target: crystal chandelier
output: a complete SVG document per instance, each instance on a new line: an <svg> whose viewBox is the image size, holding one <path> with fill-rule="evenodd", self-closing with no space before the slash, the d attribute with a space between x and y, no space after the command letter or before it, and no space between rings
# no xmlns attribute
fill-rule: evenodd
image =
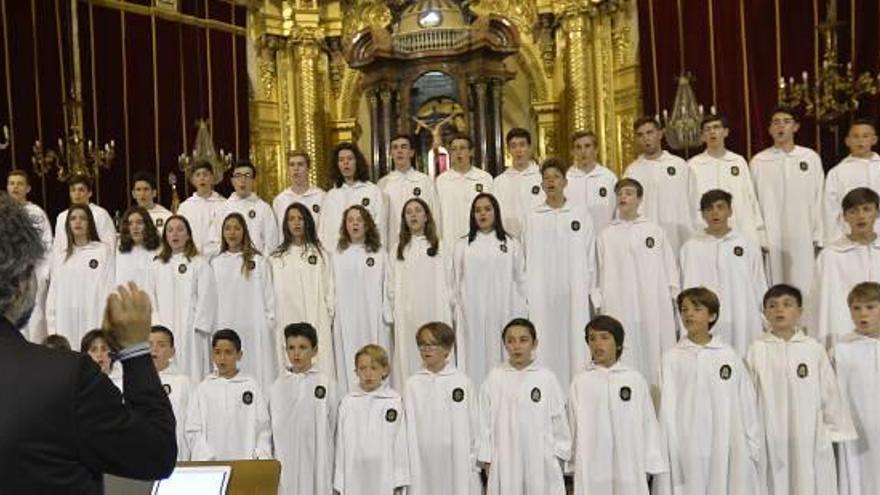
<svg viewBox="0 0 880 495"><path fill-rule="evenodd" d="M869 71L856 75L850 62L844 65L838 61L838 41L837 30L842 24L837 21L836 5L834 0L828 0L825 20L816 26L819 36L823 39L824 51L822 58L822 64L815 79L812 83L806 70L801 73L801 82L792 77L787 80L781 76L778 83L778 100L781 105L793 108L803 107L806 115L814 117L821 123L831 123L846 114L856 111L859 107L859 99L867 95L876 95L880 89L880 75L875 77Z"/></svg>
<svg viewBox="0 0 880 495"><path fill-rule="evenodd" d="M701 122L704 116L704 107L698 103L694 92L690 84L691 76L686 73L678 77L678 85L671 115L665 108L662 112L662 120L660 115L654 116L664 127L664 134L670 147L675 150L685 150L685 156L689 156L689 151L702 145L702 137ZM711 106L711 113L715 114L715 107Z"/></svg>

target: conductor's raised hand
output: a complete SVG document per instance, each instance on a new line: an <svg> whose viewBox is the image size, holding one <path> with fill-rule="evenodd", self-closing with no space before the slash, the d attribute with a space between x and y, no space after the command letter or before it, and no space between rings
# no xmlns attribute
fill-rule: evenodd
<svg viewBox="0 0 880 495"><path fill-rule="evenodd" d="M149 296L134 283L130 282L127 286L121 285L108 297L104 320L104 331L110 341L116 344L120 350L147 341L151 326L151 305Z"/></svg>

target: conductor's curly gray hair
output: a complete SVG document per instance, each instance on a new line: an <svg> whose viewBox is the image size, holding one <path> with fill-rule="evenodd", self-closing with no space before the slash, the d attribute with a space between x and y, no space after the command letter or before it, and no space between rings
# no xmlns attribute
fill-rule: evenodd
<svg viewBox="0 0 880 495"><path fill-rule="evenodd" d="M24 208L15 202L5 193L0 193L0 315L5 313L18 294L22 286L21 282L32 276L36 266L43 258L45 250L38 227Z"/></svg>

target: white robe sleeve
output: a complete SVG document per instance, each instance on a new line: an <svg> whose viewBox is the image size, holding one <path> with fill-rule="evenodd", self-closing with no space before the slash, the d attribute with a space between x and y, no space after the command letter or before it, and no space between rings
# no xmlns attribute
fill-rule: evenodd
<svg viewBox="0 0 880 495"><path fill-rule="evenodd" d="M681 277L679 269L677 257L673 252L672 248L662 229L658 232L663 240L661 243L664 261L664 268L668 283L670 301L675 301L677 296L680 291L680 283Z"/></svg>
<svg viewBox="0 0 880 495"><path fill-rule="evenodd" d="M837 173L832 169L828 174L826 179L823 203L823 233L825 244L831 243L843 235L839 222L840 222L842 206L842 196Z"/></svg>
<svg viewBox="0 0 880 495"><path fill-rule="evenodd" d="M566 409L565 399L560 386L554 377L549 384L552 390L551 399L549 406L551 410L551 429L553 450L554 454L560 462L560 466L563 466L565 462L571 459L572 449L572 437L569 425Z"/></svg>
<svg viewBox="0 0 880 495"><path fill-rule="evenodd" d="M266 312L266 327L269 332L268 338L270 342L274 342L274 330L276 325L275 304L275 298L272 274L272 270L267 258L263 256L263 272L262 289L264 304L264 308Z"/></svg>
<svg viewBox="0 0 880 495"><path fill-rule="evenodd" d="M58 254L52 253L51 258L50 278L45 308L45 315L48 335L53 335L58 333L57 324L57 309L56 305L57 291L57 285L55 274L57 270L60 259Z"/></svg>
<svg viewBox="0 0 880 495"><path fill-rule="evenodd" d="M593 278L593 286L590 292L590 298L594 307L596 314L601 314L603 303L602 291L601 289L600 282L602 279L602 272L606 267L603 266L604 254L604 243L600 235L597 235L595 252L596 260L596 270L595 275Z"/></svg>
<svg viewBox="0 0 880 495"><path fill-rule="evenodd" d="M218 298L213 270L210 264L205 259L203 265L199 271L197 281L197 297L194 324L195 331L210 335L214 330L214 324L217 311Z"/></svg>
<svg viewBox="0 0 880 495"><path fill-rule="evenodd" d="M848 405L841 395L836 376L827 354L821 352L819 365L822 412L822 417L831 442L840 442L856 440L858 436L849 409Z"/></svg>
<svg viewBox="0 0 880 495"><path fill-rule="evenodd" d="M382 309L382 318L386 325L390 325L394 324L393 309L391 271L390 265L391 263L391 253L386 254L383 268Z"/></svg>
<svg viewBox="0 0 880 495"><path fill-rule="evenodd" d="M411 480L409 446L408 435L407 419L405 414L400 414L401 418L393 442L394 455L393 464L393 473L394 487L398 488L410 485Z"/></svg>
<svg viewBox="0 0 880 495"><path fill-rule="evenodd" d="M513 262L513 280L515 288L523 307L521 309L522 313L518 316L526 317L528 314L528 295L527 280L525 270L525 259L523 251L523 244L519 243L516 239L511 239L512 243L514 247L513 252L514 257Z"/></svg>
<svg viewBox="0 0 880 495"><path fill-rule="evenodd" d="M256 436L255 449L253 456L254 459L270 459L273 457L271 424L266 400L261 390L258 388L259 393L255 394L256 398L257 409L255 412L255 432Z"/></svg>
<svg viewBox="0 0 880 495"><path fill-rule="evenodd" d="M641 403L642 414L641 437L646 473L655 474L665 473L669 471L666 449L662 442L659 425L655 413L654 405L648 389L647 382L645 386L636 388L639 397L636 399ZM572 430L574 430L574 423L572 423Z"/></svg>
<svg viewBox="0 0 880 495"><path fill-rule="evenodd" d="M274 212L269 204L265 204L265 213L262 217L262 228L265 235L265 244L264 248L266 252L262 253L266 257L280 245L279 225Z"/></svg>
<svg viewBox="0 0 880 495"><path fill-rule="evenodd" d="M322 277L325 282L324 287L324 297L325 303L328 313L328 321L333 322L335 315L335 283L332 271L332 258L328 252L323 252L324 262L322 270Z"/></svg>
<svg viewBox="0 0 880 495"><path fill-rule="evenodd" d="M344 441L345 437L344 430L346 410L343 399L340 404L336 421L335 436L335 450L333 476L333 487L335 492L344 493L346 485L345 472L345 458L344 453L347 447Z"/></svg>
<svg viewBox="0 0 880 495"><path fill-rule="evenodd" d="M738 405L743 423L741 426L744 433L749 455L755 467L763 486L767 486L766 473L766 460L764 426L758 406L758 397L749 372L742 373L739 382L738 399Z"/></svg>
<svg viewBox="0 0 880 495"><path fill-rule="evenodd" d="M478 462L482 463L491 464L495 458L494 448L493 412L492 407L491 395L488 389L489 381L491 378L491 374L482 385L480 390L479 413L480 420L479 425L479 448L477 456Z"/></svg>
<svg viewBox="0 0 880 495"><path fill-rule="evenodd" d="M190 448L192 460L197 461L216 460L216 455L208 443L205 428L205 417L206 411L203 410L201 389L200 391L198 386L190 401L189 407L186 416L186 437Z"/></svg>

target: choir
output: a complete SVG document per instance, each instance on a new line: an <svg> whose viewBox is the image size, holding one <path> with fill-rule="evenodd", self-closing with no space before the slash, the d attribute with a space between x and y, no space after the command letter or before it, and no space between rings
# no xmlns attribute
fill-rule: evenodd
<svg viewBox="0 0 880 495"><path fill-rule="evenodd" d="M188 172L195 191L174 214L155 203L156 185L150 174L135 174L130 192L136 204L119 217L118 233L107 211L91 202L91 183L80 176L69 180L70 207L58 216L53 234L46 213L28 201L28 173L15 169L7 178L7 193L27 208L52 250L37 276L37 305L26 332L32 341L48 333L47 346L80 345L121 388L121 369L111 366L112 345L91 329L100 326L106 297L115 285L132 281L145 288L153 303L152 356L175 415L180 460L280 459L282 493L541 494L564 494L569 474L576 494L662 494L870 494L880 492L880 219L880 160L874 121L857 118L847 132L849 155L824 177L818 154L795 143L799 117L790 109L776 108L768 126L774 144L748 161L724 147L730 128L722 115L709 115L701 122L705 151L686 162L662 149L663 128L653 117L641 118L632 127L641 153L619 179L597 161L597 136L589 131L572 135L573 165L556 158L535 162L529 131L515 127L506 137L513 164L495 179L472 164L474 142L463 134L449 141L451 167L434 180L413 168L413 140L404 134L391 139L392 171L376 184L369 182L364 154L351 142L336 146L329 166L335 187L325 192L309 182L310 156L295 150L288 154L288 187L269 204L255 193L256 168L248 161L237 161L231 175L232 196L220 196L211 164L196 162Z"/></svg>

